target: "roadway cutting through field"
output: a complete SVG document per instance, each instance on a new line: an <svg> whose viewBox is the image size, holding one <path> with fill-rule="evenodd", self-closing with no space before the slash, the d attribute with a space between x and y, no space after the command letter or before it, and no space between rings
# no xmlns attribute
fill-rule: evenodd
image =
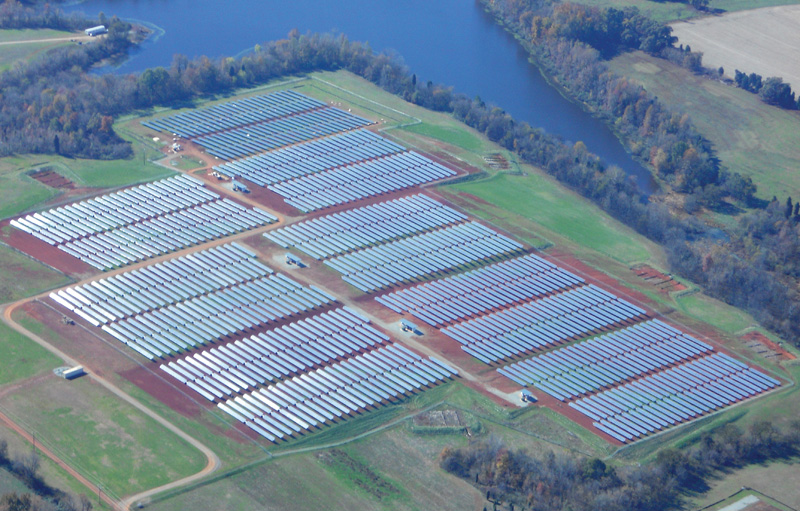
<svg viewBox="0 0 800 511"><path fill-rule="evenodd" d="M10 45L29 44L38 43L61 42L78 42L87 41L95 38L91 36L73 36L71 37L48 38L40 39L32 39L22 40L8 41L0 42L0 46L5 45Z"/></svg>

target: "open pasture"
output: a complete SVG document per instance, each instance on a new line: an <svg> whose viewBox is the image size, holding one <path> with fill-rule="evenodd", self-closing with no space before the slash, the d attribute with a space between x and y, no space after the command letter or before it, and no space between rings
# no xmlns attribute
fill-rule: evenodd
<svg viewBox="0 0 800 511"><path fill-rule="evenodd" d="M726 14L721 16L700 18L672 24L673 34L678 37L680 44L691 46L693 50L703 52L703 62L706 67L716 68L723 67L727 76L733 77L736 69L746 73L756 73L765 77L782 77L783 81L791 84L795 90L800 88L800 61L797 57L797 50L800 45L800 6L794 5L756 9Z"/></svg>

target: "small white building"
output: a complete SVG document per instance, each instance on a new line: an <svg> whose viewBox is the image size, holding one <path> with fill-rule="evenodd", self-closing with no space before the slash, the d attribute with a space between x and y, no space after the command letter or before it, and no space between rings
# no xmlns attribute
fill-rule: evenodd
<svg viewBox="0 0 800 511"><path fill-rule="evenodd" d="M107 28L103 25L99 25L101 26L90 27L92 28L85 29L85 34L93 37L99 35L104 34L108 32Z"/></svg>

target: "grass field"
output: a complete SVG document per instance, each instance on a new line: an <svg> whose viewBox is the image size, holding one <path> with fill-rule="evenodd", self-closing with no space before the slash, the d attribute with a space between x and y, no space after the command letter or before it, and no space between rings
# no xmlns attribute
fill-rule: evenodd
<svg viewBox="0 0 800 511"><path fill-rule="evenodd" d="M711 141L718 156L726 168L752 177L758 188L758 196L768 200L774 195L784 200L786 196L800 197L800 150L800 114L763 104L756 95L726 84L696 76L687 70L640 52L619 55L609 63L611 69L618 74L629 77L643 84L648 91L656 95L667 106L677 111L687 112L700 132Z"/></svg>
<svg viewBox="0 0 800 511"><path fill-rule="evenodd" d="M689 23L676 23L672 25L674 35L678 37L680 44L690 45L694 51L703 51L703 64L713 69L724 67L726 76L733 78L735 68L748 73L754 72L765 77L781 77L795 89L800 88L800 61L796 57L796 51L800 42L800 5L791 5L759 9L694 20Z"/></svg>
<svg viewBox="0 0 800 511"><path fill-rule="evenodd" d="M578 243L624 263L644 262L651 257L637 234L601 213L599 209L542 175L532 173L526 176L496 174L489 179L455 185L447 189L474 195L491 204L476 206L496 215L502 210L527 218Z"/></svg>
<svg viewBox="0 0 800 511"><path fill-rule="evenodd" d="M49 29L10 29L6 30L0 30L0 43L11 42L21 42L17 44L10 44L0 45L0 72L10 68L12 64L18 60L28 60L45 51L55 47L70 44L68 41L40 42L21 43L23 41L34 41L42 39L71 37L77 35L73 33Z"/></svg>
<svg viewBox="0 0 800 511"><path fill-rule="evenodd" d="M578 0L577 3L601 7L613 7L617 8L636 7L644 14L659 21L665 22L707 16L706 12L698 11L682 2L674 2L666 1L662 2L647 0ZM799 0L709 0L709 10L718 10L726 12L730 12L760 8L761 7L797 4Z"/></svg>
<svg viewBox="0 0 800 511"><path fill-rule="evenodd" d="M22 298L35 295L43 291L69 284L71 279L61 273L3 244L0 244L0 303L12 302Z"/></svg>
<svg viewBox="0 0 800 511"><path fill-rule="evenodd" d="M0 360L6 361L3 365L3 369L0 373L0 386L34 376L38 374L52 370L63 363L58 358L26 337L18 333L3 323L0 323ZM14 363L6 363L11 360Z"/></svg>
<svg viewBox="0 0 800 511"><path fill-rule="evenodd" d="M88 479L102 484L110 494L119 496L150 488L199 471L205 464L205 459L200 452L88 378L69 381L54 377L25 386L24 391L3 397L0 402L5 409L10 411L14 419L35 432L37 439L84 474Z"/></svg>

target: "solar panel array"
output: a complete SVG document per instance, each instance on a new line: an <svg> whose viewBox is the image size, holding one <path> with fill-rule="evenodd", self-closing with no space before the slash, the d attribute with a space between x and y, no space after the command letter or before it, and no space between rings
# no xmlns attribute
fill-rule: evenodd
<svg viewBox="0 0 800 511"><path fill-rule="evenodd" d="M433 358L423 359L398 344L393 344L345 360L317 370L241 395L218 404L219 408L266 438L273 442L316 429L347 416L354 416L361 410L368 410L451 378L457 374L453 369Z"/></svg>
<svg viewBox="0 0 800 511"><path fill-rule="evenodd" d="M376 297L378 302L400 314L409 313L434 327L456 322L501 307L582 285L584 280L533 254L524 256L410 288Z"/></svg>
<svg viewBox="0 0 800 511"><path fill-rule="evenodd" d="M134 187L12 220L12 225L99 269L106 269L153 257L196 244L277 221L276 217L258 208L249 209L207 190L200 181L184 175L180 175L151 183Z"/></svg>
<svg viewBox="0 0 800 511"><path fill-rule="evenodd" d="M722 353L716 353L711 355L671 368L573 402L568 405L594 420L593 426L622 442L630 441L721 408L779 386L780 382Z"/></svg>
<svg viewBox="0 0 800 511"><path fill-rule="evenodd" d="M309 212L399 190L442 179L455 175L454 171L439 164L412 151L408 151L302 176L291 180L269 185L268 188L282 196L287 203L305 212Z"/></svg>
<svg viewBox="0 0 800 511"><path fill-rule="evenodd" d="M500 368L498 372L524 386L532 385L593 419L597 428L623 443L696 417L777 386L779 382L722 353L715 352L714 348L658 320L651 320L621 330L545 353L529 359Z"/></svg>
<svg viewBox="0 0 800 511"><path fill-rule="evenodd" d="M355 355L363 351L368 351L389 341L389 337L370 326L369 321L343 308L331 311L299 321L216 348L162 365L162 369L211 401L222 399L271 382L308 372L316 366L323 366Z"/></svg>
<svg viewBox="0 0 800 511"><path fill-rule="evenodd" d="M587 285L516 306L443 328L442 332L461 343L464 351L488 364L522 355L527 352L547 347L637 320L645 315L645 311L592 285Z"/></svg>
<svg viewBox="0 0 800 511"><path fill-rule="evenodd" d="M341 166L398 152L405 151L403 147L367 130L356 130L294 145L214 167L215 171L234 178L240 177L262 186L268 185Z"/></svg>
<svg viewBox="0 0 800 511"><path fill-rule="evenodd" d="M186 138L190 138L253 123L274 119L325 106L323 102L310 98L291 90L286 90L273 93L236 100L209 107L197 109L167 117L141 123L154 130L173 134Z"/></svg>
<svg viewBox="0 0 800 511"><path fill-rule="evenodd" d="M714 350L711 346L695 339L657 320L650 320L621 330L568 346L498 369L501 374L524 386L532 384L559 400L566 401L665 367L703 356Z"/></svg>
<svg viewBox="0 0 800 511"><path fill-rule="evenodd" d="M231 160L324 136L359 128L372 124L369 120L354 115L336 108L326 107L289 116L202 136L193 140L197 144L206 148L208 153L227 160Z"/></svg>
<svg viewBox="0 0 800 511"><path fill-rule="evenodd" d="M417 235L347 254L323 262L343 274L343 280L366 292L372 291L486 259L522 250L522 245L476 222L468 222Z"/></svg>
<svg viewBox="0 0 800 511"><path fill-rule="evenodd" d="M249 261L251 255L236 246L228 246L196 253L165 263L51 293L51 298L151 360L183 351L189 351L202 344L323 306L335 300L317 289L303 286L280 274L276 274L256 261Z"/></svg>
<svg viewBox="0 0 800 511"><path fill-rule="evenodd" d="M284 248L296 248L320 260L348 252L371 245L381 243L454 223L465 221L467 216L424 195L420 194L349 210L313 219L268 232L263 235Z"/></svg>

